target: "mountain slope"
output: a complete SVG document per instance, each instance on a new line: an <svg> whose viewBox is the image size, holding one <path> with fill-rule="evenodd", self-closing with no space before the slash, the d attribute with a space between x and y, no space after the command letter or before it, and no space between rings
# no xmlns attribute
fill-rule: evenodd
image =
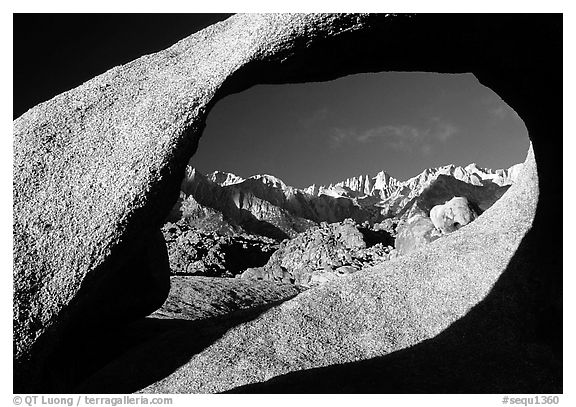
<svg viewBox="0 0 576 407"><path fill-rule="evenodd" d="M181 188L181 196L167 220L174 222L183 217L190 224L203 230L227 234L243 232L270 237L279 240L292 237L322 222L335 223L350 218L359 223L375 224L389 218L400 220L419 214L427 215L433 206L441 204L455 196L465 196L478 213L482 213L504 194L517 177L523 165L518 164L507 169L495 170L480 168L475 163L465 167L450 165L425 170L418 175L405 181L399 181L383 171L372 177L365 175L350 178L329 186L312 185L302 190L288 185L273 175L256 175L245 179L231 173L216 171L206 176L189 166Z"/></svg>
<svg viewBox="0 0 576 407"><path fill-rule="evenodd" d="M279 240L288 238L314 225L311 221L290 214L279 206L258 197L256 192L244 187L238 188L244 181L237 184L219 185L189 166L182 184L180 198L167 219L173 222L183 217L190 225L195 225L204 230L215 231L228 234L242 231L273 238Z"/></svg>

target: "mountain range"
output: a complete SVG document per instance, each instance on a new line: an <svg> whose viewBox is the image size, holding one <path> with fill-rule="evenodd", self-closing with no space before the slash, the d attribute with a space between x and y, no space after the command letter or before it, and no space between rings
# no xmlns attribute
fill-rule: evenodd
<svg viewBox="0 0 576 407"><path fill-rule="evenodd" d="M490 170L471 164L464 167L451 164L435 168L430 168L407 180L401 181L382 171L375 176L363 175L349 178L340 182L328 185L312 185L303 189L290 186L277 177L270 175L255 175L245 179L232 173L216 171L204 176L191 165L187 167L179 198L166 221L174 222L183 219L190 225L206 231L227 234L242 232L269 237L279 240L290 238L322 222L340 222L347 218L373 226L389 219L394 223L418 214L428 215L431 208L456 196L466 197L478 214L482 213L503 195L519 174L523 164L517 164L507 169Z"/></svg>

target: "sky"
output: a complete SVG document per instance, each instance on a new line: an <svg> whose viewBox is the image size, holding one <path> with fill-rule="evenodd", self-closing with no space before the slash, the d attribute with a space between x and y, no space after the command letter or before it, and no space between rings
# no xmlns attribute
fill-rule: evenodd
<svg viewBox="0 0 576 407"><path fill-rule="evenodd" d="M346 178L363 174L373 175L383 170L401 180L414 176L425 169L450 163L464 165L474 162L483 167L505 168L524 160L529 141L523 122L494 92L480 84L472 74L453 75L426 73L378 73L349 76L328 82L281 85L258 85L238 94L231 95L218 102L208 116L207 125L192 163L203 173L218 170L228 171L244 177L265 173L274 175L296 187L337 182ZM228 17L224 15L206 14L69 15L15 15L14 20L14 118L39 103L76 86L113 67L130 61L142 55L158 51L208 25Z"/></svg>
<svg viewBox="0 0 576 407"><path fill-rule="evenodd" d="M483 168L507 168L524 160L529 144L527 131L522 120L496 93L480 84L472 74L452 74L387 72L383 73L352 75L328 82L281 85L258 85L238 94L231 95L218 102L208 117L207 125L192 163L202 172L225 170L244 177L260 173L275 175L291 186L304 187L313 184L328 184L362 174L374 175L383 170L400 180L408 179L427 168L449 164L464 165L474 162Z"/></svg>

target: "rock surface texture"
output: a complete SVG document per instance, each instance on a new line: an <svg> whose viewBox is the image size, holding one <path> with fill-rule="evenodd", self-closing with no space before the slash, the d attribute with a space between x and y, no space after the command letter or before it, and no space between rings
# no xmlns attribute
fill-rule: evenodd
<svg viewBox="0 0 576 407"><path fill-rule="evenodd" d="M273 391L322 389L328 383L346 383L348 390L398 391L404 382L421 391L562 393L561 337L561 244L555 217L562 190L556 186L561 144L549 140L562 134L562 15L424 15L420 16L295 14L261 15L236 15L188 37L167 49L115 68L26 112L13 122L14 392L68 391L63 382L44 380L67 361L55 353L74 358L62 343L78 341L102 324L129 320L160 306L168 291L167 252L158 231L176 201L189 157L194 153L209 109L219 98L257 84L329 80L351 73L393 70L400 71L471 72L507 102L525 122L534 147L515 185L476 221L419 251L367 273L356 273L312 289L253 320L236 327L170 375L145 391L222 391L283 376L262 386ZM371 375L349 375L361 361L371 362ZM147 298L135 310L127 307L124 298ZM395 375L385 372L389 356L399 363ZM163 263L151 269L142 259L149 255ZM296 372L331 365L330 370Z"/></svg>
<svg viewBox="0 0 576 407"><path fill-rule="evenodd" d="M397 235L395 241L395 247L399 254L406 254L412 252L437 239L441 236L436 229L432 220L428 217L420 215L416 215L401 223L397 228Z"/></svg>
<svg viewBox="0 0 576 407"><path fill-rule="evenodd" d="M247 269L241 274L241 278L273 281L294 284L305 287L315 286L340 276L352 273L389 259L389 254L392 249L393 239L387 232L376 232L361 227L349 219L343 222L330 224L323 223L318 227L311 228L292 239L282 242L277 250L271 256L267 263L261 267Z"/></svg>
<svg viewBox="0 0 576 407"><path fill-rule="evenodd" d="M172 276L169 296L160 309L151 314L151 318L170 319L177 318L189 320L197 320L226 315L239 310L252 308L288 299L297 295L301 290L289 284L276 284L269 282L253 282L236 279L187 276Z"/></svg>
<svg viewBox="0 0 576 407"><path fill-rule="evenodd" d="M477 215L470 206L467 199L463 197L455 197L441 205L437 205L432 208L430 212L430 218L436 229L440 231L444 234L450 233L468 224L475 219Z"/></svg>
<svg viewBox="0 0 576 407"><path fill-rule="evenodd" d="M162 228L163 235L167 243L170 266L170 273L176 275L191 275L211 277L233 277L250 267L257 267L266 264L273 252L278 248L278 244L273 240L257 236L238 234L234 234L230 236L213 233L208 233L190 228L186 223L166 223Z"/></svg>

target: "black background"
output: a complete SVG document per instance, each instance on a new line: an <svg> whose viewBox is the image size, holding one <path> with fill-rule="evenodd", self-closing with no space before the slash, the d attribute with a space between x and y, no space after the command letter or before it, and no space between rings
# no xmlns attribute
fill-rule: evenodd
<svg viewBox="0 0 576 407"><path fill-rule="evenodd" d="M13 14L14 53L14 88L13 119L18 117L32 107L61 93L75 87L115 66L124 64L143 55L159 51L172 45L179 40L218 21L226 19L230 14Z"/></svg>

